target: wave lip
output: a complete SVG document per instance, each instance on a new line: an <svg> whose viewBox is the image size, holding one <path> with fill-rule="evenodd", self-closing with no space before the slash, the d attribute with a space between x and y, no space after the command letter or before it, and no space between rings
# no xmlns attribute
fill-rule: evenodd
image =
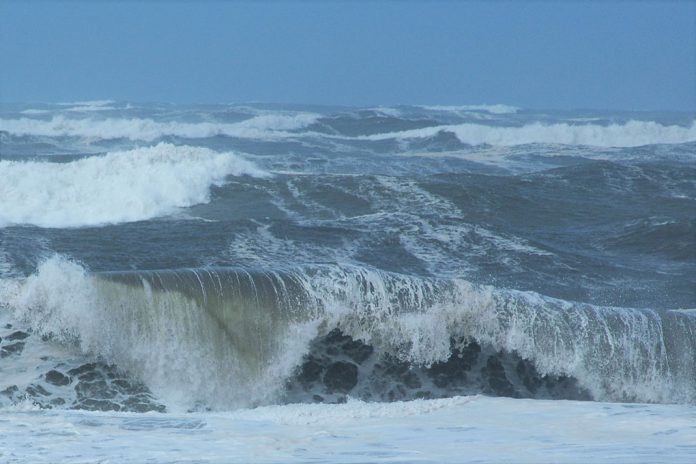
<svg viewBox="0 0 696 464"><path fill-rule="evenodd" d="M444 125L403 131L362 136L358 139L374 141L393 139L414 139L432 137L441 132L452 132L463 143L470 145L481 145L512 146L538 143L551 144L593 146L602 147L632 147L656 144L670 144L691 142L696 141L696 120L689 127L674 125L666 126L653 121L639 121L633 120L622 124L599 125L595 124L573 124L561 123L549 124L537 122L517 127L506 127L467 123L451 125Z"/></svg>
<svg viewBox="0 0 696 464"><path fill-rule="evenodd" d="M222 184L228 175L248 175L262 177L270 175L234 153L219 153L209 149L161 143L151 147L109 153L65 163L13 161L0 161L0 218L0 226L29 224L41 227L79 227L137 221L170 214L177 208L208 202L210 186Z"/></svg>

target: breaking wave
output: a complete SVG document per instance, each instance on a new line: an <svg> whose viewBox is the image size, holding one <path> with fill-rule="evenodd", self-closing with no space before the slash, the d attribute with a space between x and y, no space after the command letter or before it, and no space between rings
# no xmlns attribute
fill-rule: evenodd
<svg viewBox="0 0 696 464"><path fill-rule="evenodd" d="M10 119L0 119L0 130L15 135L24 135L58 137L60 136L85 138L98 140L124 138L134 140L152 141L165 136L174 136L186 138L202 138L223 135L242 138L271 138L281 136L287 131L300 129L309 125L317 120L319 116L309 113L287 114L270 113L258 115L243 121L234 123L210 122L199 122L157 121L145 118L112 118L102 119L82 118L67 118L61 115L55 116L49 120L28 118ZM105 109L98 105L95 109Z"/></svg>
<svg viewBox="0 0 696 464"><path fill-rule="evenodd" d="M471 112L484 112L497 115L512 114L519 112L520 108L514 106L502 104L482 104L480 105L424 105L420 107L426 110L442 112L464 113Z"/></svg>
<svg viewBox="0 0 696 464"><path fill-rule="evenodd" d="M521 379L528 363L539 379L570 377L593 399L656 402L695 402L696 320L690 312L604 307L558 300L537 294L476 285L460 279L424 279L358 267L318 266L287 271L255 271L240 269L173 270L91 274L78 264L57 256L43 263L35 274L23 280L2 280L0 300L39 334L79 346L81 350L115 364L145 382L168 406L188 408L198 405L222 409L274 402L283 396L293 375L307 376L321 367L305 365L313 345L321 337L335 338L354 353L332 354L339 361L322 375L335 377L327 384L352 396L367 397L370 385L383 385L388 380L383 367L390 359L402 366L401 376L420 368L437 368L437 376L467 377L460 370L483 350L517 356L517 368L490 359L479 369L503 384L514 370ZM330 369L365 379L346 382ZM413 381L405 386L426 395L422 382ZM515 396L517 386L510 384L509 396ZM525 379L530 391L537 381Z"/></svg>
<svg viewBox="0 0 696 464"><path fill-rule="evenodd" d="M189 206L209 201L210 186L222 184L228 175L249 175L259 177L269 175L249 161L233 153L219 153L209 149L161 143L151 147L108 153L102 156L93 156L65 163L30 161L0 161L0 226L28 224L43 227L75 227L137 221L172 213L176 208Z"/></svg>
<svg viewBox="0 0 696 464"><path fill-rule="evenodd" d="M655 144L672 144L696 141L696 121L689 126L671 125L667 126L651 121L634 121L621 124L600 125L594 124L573 124L563 123L547 124L538 122L516 127L505 127L466 123L462 124L436 126L410 130L369 135L357 137L362 140L412 139L432 137L442 132L453 133L463 143L471 145L484 145L511 146L538 143L547 144L579 145L605 147L631 147Z"/></svg>

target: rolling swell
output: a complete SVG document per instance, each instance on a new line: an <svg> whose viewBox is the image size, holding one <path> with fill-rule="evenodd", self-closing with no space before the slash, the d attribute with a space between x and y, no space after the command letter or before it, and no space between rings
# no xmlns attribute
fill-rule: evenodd
<svg viewBox="0 0 696 464"><path fill-rule="evenodd" d="M115 365L146 384L170 409L205 407L221 409L282 401L340 401L346 396L385 400L481 392L509 396L594 399L616 401L695 402L696 320L691 312L602 307L549 298L538 294L476 285L460 279L419 278L362 267L333 265L302 267L279 271L243 269L202 269L124 272L92 274L74 263L55 256L42 264L37 273L24 280L4 281L2 301L37 333L80 348L84 352Z"/></svg>

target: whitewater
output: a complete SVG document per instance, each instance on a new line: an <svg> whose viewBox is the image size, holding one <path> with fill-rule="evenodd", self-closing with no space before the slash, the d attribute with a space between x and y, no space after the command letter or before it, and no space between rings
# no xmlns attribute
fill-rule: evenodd
<svg viewBox="0 0 696 464"><path fill-rule="evenodd" d="M539 112L507 105L430 105L363 108L278 105L148 105L105 100L56 104L6 104L0 107L0 461L5 462L620 462L693 462L696 451L696 244L696 114L671 112Z"/></svg>

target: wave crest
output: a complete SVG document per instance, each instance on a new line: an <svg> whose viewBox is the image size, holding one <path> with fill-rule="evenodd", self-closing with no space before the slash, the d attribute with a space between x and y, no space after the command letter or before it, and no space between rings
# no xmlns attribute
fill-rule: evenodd
<svg viewBox="0 0 696 464"><path fill-rule="evenodd" d="M223 135L242 138L269 138L282 136L285 131L297 130L310 125L318 119L318 115L309 113L287 114L276 114L270 113L256 116L236 123L159 121L146 118L114 118L98 119L86 118L82 119L70 118L60 115L54 116L50 120L29 118L9 119L0 119L0 130L15 135L22 135L57 137L77 137L100 140L124 138L132 140L153 141L166 136L174 136L186 138L202 138ZM98 109L104 109L104 107L94 107Z"/></svg>
<svg viewBox="0 0 696 464"><path fill-rule="evenodd" d="M666 144L683 143L696 141L696 120L689 126L680 126L676 125L666 126L653 121L634 121L621 124L600 125L594 124L573 124L563 123L547 124L537 122L517 127L492 126L469 123L437 126L403 131L362 136L358 139L374 141L392 139L415 139L432 137L442 132L454 133L461 142L470 145L480 145L511 146L537 143L548 144L577 145L605 147L631 147L655 144Z"/></svg>
<svg viewBox="0 0 696 464"><path fill-rule="evenodd" d="M109 153L105 155L89 157L66 163L26 161L0 161L0 204L0 225L29 224L44 227L80 227L143 220L172 213L177 208L208 202L210 186L221 184L228 175L248 175L261 177L269 175L249 161L233 153L219 153L209 149L161 143L151 147Z"/></svg>

